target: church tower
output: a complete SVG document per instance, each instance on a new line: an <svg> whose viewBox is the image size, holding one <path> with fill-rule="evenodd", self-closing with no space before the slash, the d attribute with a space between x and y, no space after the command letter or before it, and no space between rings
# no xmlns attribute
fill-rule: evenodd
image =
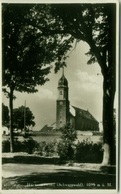
<svg viewBox="0 0 121 194"><path fill-rule="evenodd" d="M59 129L61 128L68 122L69 118L69 107L68 92L68 82L64 75L64 67L62 70L62 77L59 79L58 84L58 97L56 103L56 128Z"/></svg>

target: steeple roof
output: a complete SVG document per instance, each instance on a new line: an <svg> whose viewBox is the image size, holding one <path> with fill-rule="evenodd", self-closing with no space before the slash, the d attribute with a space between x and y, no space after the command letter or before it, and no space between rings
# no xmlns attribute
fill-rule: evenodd
<svg viewBox="0 0 121 194"><path fill-rule="evenodd" d="M59 79L58 84L59 88L60 86L62 87L65 86L63 87L68 87L68 82L66 78L65 77L64 72L64 68L62 68L62 77Z"/></svg>

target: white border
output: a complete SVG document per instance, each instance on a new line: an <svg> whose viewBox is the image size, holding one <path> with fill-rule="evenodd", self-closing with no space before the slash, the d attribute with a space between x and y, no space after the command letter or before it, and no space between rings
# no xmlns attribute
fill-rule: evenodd
<svg viewBox="0 0 121 194"><path fill-rule="evenodd" d="M1 185L1 178L0 181L0 193L7 194L30 194L39 194L43 193L48 194L71 194L81 194L79 193L88 194L86 193L95 194L114 194L118 193L118 188L120 188L121 186L118 185L119 181L119 177L121 173L121 168L119 168L119 163L118 165L119 159L119 151L121 155L121 150L119 146L119 142L118 133L121 137L121 133L119 133L119 120L120 115L118 115L117 118L118 126L116 127L117 131L117 135L116 139L117 143L117 148L116 153L117 155L116 162L116 191L115 189L113 190L102 190L94 189L96 190L90 189L83 189L73 190L75 189L69 190L60 190L62 189L54 190L56 189L51 190L47 190L43 189L39 190L2 190ZM121 53L119 57L119 30L119 1L120 1L120 8L121 6L121 0L100 0L58 0L17 0L1 0L0 4L5 3L28 4L32 3L30 4L54 3L54 4L59 3L57 4L61 3L65 4L66 3L74 3L72 4L79 3L95 3L99 4L112 3L116 3L116 17L117 21L116 34L116 75L119 76L119 69L120 71L119 64L119 58L121 55ZM117 104L118 114L119 112L119 106L118 108L119 102L119 89L120 85L119 81L119 77L116 79L117 93L117 97L116 95L117 100ZM0 76L0 89L2 88L1 86L2 80ZM0 54L0 59L1 64L2 64L1 53ZM2 172L2 164L0 167L0 172ZM0 72L2 72L1 69L2 69L2 65L0 67ZM0 45L2 45L1 40L0 38ZM0 36L1 34L1 27L0 29ZM0 14L1 12L1 6L0 8ZM1 134L1 130L0 133L1 137L2 136ZM2 23L1 21L0 19L0 23ZM1 120L1 116L0 114L0 118ZM0 148L2 151L1 147L0 145ZM119 175L119 171L120 169L120 173ZM121 42L120 45L121 47ZM0 161L1 163L1 158ZM1 109L1 105L0 107Z"/></svg>
<svg viewBox="0 0 121 194"><path fill-rule="evenodd" d="M59 3L64 3L62 4L67 3L74 3L72 4L79 3L98 3L102 4L109 3L118 3L118 0L101 0L103 1L99 0L73 0L75 1L71 0L17 0L19 1L15 0L1 0L1 3L18 3L16 4L20 3L24 3L28 4L33 3L31 4L39 3L37 4L41 3L39 4L46 3L56 3L54 4Z"/></svg>

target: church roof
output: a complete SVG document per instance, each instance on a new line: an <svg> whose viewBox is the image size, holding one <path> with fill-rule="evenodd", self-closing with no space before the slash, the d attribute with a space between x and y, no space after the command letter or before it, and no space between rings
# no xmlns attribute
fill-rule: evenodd
<svg viewBox="0 0 121 194"><path fill-rule="evenodd" d="M76 112L75 108L71 105L69 105L69 110L71 115L74 117L76 116Z"/></svg>
<svg viewBox="0 0 121 194"><path fill-rule="evenodd" d="M91 114L88 110L81 109L74 106L72 107L75 109L76 113L76 115L78 115L85 119L87 119L98 122Z"/></svg>

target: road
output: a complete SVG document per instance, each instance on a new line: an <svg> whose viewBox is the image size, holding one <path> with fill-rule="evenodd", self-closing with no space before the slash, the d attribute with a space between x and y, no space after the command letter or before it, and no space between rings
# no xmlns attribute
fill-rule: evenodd
<svg viewBox="0 0 121 194"><path fill-rule="evenodd" d="M99 187L99 189L110 189L115 188L115 174L111 173L107 173L99 168L102 166L99 164L74 164L74 166L63 165L45 164L26 164L6 163L2 165L3 189L61 189L66 189L70 188L83 189L88 188L86 189L91 189Z"/></svg>
<svg viewBox="0 0 121 194"><path fill-rule="evenodd" d="M2 169L2 176L5 178L13 177L17 176L21 176L37 173L53 173L62 171L64 172L68 170L75 170L80 171L80 167L78 166L76 167L75 165L74 167L58 165L50 165L40 164L42 165L34 164L18 164L6 163L8 164L3 164Z"/></svg>

